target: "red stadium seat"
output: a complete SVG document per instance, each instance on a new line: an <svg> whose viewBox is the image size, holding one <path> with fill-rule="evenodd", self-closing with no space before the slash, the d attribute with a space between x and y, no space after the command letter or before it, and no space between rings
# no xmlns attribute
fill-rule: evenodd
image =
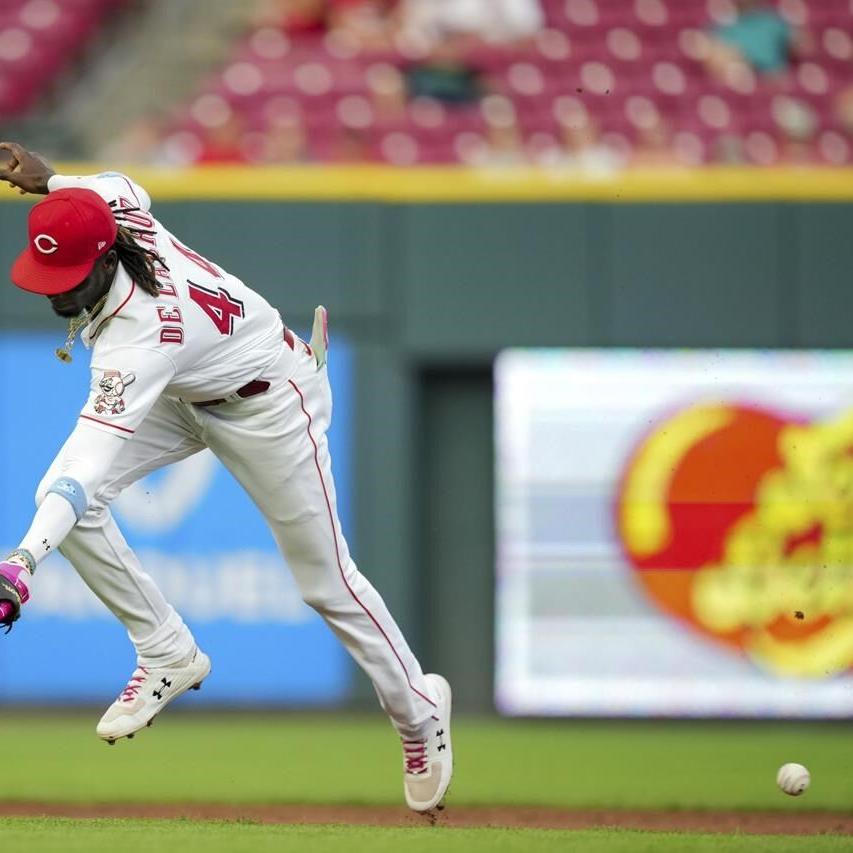
<svg viewBox="0 0 853 853"><path fill-rule="evenodd" d="M816 50L781 79L767 80L749 73L724 85L709 78L701 52L703 33L726 19L733 9L731 0L540 0L548 26L527 44L504 47L478 43L468 48L462 62L480 74L485 97L498 94L508 103L525 147L544 162L559 136L558 105L574 100L609 136L610 143L628 156L643 110L653 109L671 128L679 162L688 164L715 158L720 142L738 135L747 159L761 165L783 155L784 142L771 109L774 96L791 96L813 111L819 125L814 144L823 162L847 162L849 144L835 123L834 100L842 87L849 84L853 57L853 3L849 0L774 0L783 15L795 25L805 24L815 35ZM413 56L391 47L365 51L339 33L288 35L275 27L261 26L239 44L230 60L201 92L221 98L228 108L240 114L250 132L270 126L278 109L285 118L292 111L310 132L313 157L338 159L356 156L384 162L472 162L488 158L487 121L478 105L450 106L426 98L405 104L403 75ZM100 0L77 0L67 4L52 0L28 0L32 3L58 4L64 10L104 9ZM56 12L48 5L27 14L48 19ZM6 9L0 9L0 32L10 25Z"/></svg>
<svg viewBox="0 0 853 853"><path fill-rule="evenodd" d="M4 86L0 96L0 117L8 117L21 114L31 107L52 83L56 77L83 48L91 36L115 10L119 4L101 0L4 0L0 9L0 75L11 75L15 81L14 92Z"/></svg>

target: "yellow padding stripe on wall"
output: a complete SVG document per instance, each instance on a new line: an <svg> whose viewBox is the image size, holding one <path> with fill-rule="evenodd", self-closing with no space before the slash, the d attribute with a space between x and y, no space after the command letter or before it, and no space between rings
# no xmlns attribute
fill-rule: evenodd
<svg viewBox="0 0 853 853"><path fill-rule="evenodd" d="M595 177L572 171L548 171L533 169L476 169L445 167L398 168L383 166L320 166L270 167L214 166L184 170L170 170L86 163L65 163L55 166L61 174L89 174L104 170L124 171L145 187L156 200L311 201L371 201L400 203L553 202L588 202L617 203L650 202L797 201L853 201L853 168L837 169L764 169L710 167L699 169L633 170L610 177ZM0 187L0 201L27 200L15 191Z"/></svg>

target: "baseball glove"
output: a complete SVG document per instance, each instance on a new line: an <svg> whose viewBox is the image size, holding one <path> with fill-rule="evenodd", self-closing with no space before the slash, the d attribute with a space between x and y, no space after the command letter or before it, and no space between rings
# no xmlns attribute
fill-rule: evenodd
<svg viewBox="0 0 853 853"><path fill-rule="evenodd" d="M326 364L327 360L327 352L329 344L328 331L328 322L327 309L322 306L318 306L315 310L312 333L310 341L310 346L316 361L318 370Z"/></svg>
<svg viewBox="0 0 853 853"><path fill-rule="evenodd" d="M6 633L11 631L13 623L19 619L21 607L21 597L18 591L12 582L0 575L0 626L4 626L7 628Z"/></svg>

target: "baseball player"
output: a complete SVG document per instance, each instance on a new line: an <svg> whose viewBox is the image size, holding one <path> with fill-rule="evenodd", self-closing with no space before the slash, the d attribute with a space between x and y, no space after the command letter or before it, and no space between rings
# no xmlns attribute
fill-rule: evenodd
<svg viewBox="0 0 853 853"><path fill-rule="evenodd" d="M0 623L11 628L27 601L39 561L58 548L93 591L126 627L138 657L137 669L97 725L97 735L110 743L144 729L169 702L201 683L210 671L210 661L128 546L111 513L109 504L124 488L153 471L209 447L249 493L266 518L307 603L317 610L371 679L383 707L403 741L405 799L412 810L427 811L440 804L452 778L451 689L442 676L424 673L379 594L356 568L340 528L326 434L331 415L331 393L326 370L326 311L318 307L309 346L283 324L278 312L240 280L182 243L151 215L149 195L129 178L116 172L83 177L59 176L38 156L13 143L0 143L8 159L0 178L23 192L47 195L29 211L27 247L11 267L11 279L19 288L47 297L54 312L69 321L68 338L56 354L68 361L77 333L91 353L91 384L75 427L37 489L35 518L18 546L0 565ZM240 584L240 565L234 565L234 584Z"/></svg>

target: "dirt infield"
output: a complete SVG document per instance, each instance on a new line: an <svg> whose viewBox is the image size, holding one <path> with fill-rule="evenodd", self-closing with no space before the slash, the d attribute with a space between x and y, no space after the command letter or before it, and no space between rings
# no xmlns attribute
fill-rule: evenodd
<svg viewBox="0 0 853 853"><path fill-rule="evenodd" d="M853 813L805 812L731 812L600 810L566 810L529 807L450 807L431 816L419 816L401 807L300 805L163 804L94 804L88 805L27 802L0 802L0 817L55 816L81 818L147 818L240 821L254 821L260 823L413 826L429 824L453 827L489 827L567 829L583 829L609 827L658 831L771 834L853 834Z"/></svg>

